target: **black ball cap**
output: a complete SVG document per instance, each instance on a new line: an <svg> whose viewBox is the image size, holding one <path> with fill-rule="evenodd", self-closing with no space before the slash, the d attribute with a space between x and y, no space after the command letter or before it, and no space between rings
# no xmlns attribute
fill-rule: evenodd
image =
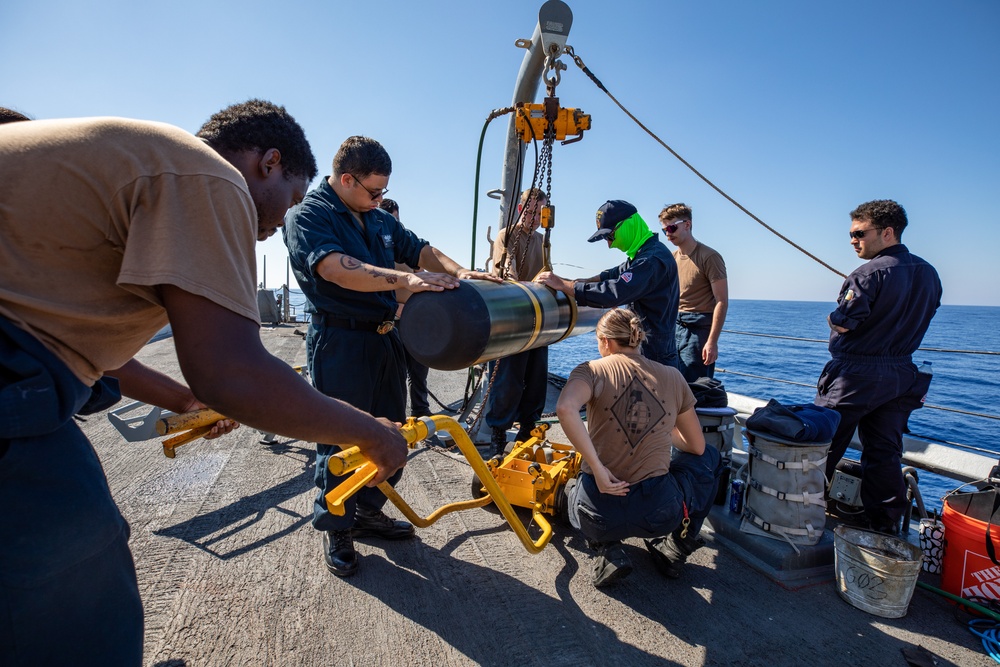
<svg viewBox="0 0 1000 667"><path fill-rule="evenodd" d="M610 235L621 222L636 214L638 210L631 204L622 200L608 200L598 210L596 215L597 231L587 240L590 242L595 242L603 239Z"/></svg>

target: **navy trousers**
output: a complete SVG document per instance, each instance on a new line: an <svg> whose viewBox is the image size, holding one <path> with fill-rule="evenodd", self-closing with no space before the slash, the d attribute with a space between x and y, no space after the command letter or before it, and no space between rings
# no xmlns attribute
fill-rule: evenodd
<svg viewBox="0 0 1000 667"><path fill-rule="evenodd" d="M708 365L703 364L702 352L710 334L713 314L709 313L679 312L675 334L678 356L678 367L687 382L694 382L701 377L714 378L715 363Z"/></svg>
<svg viewBox="0 0 1000 667"><path fill-rule="evenodd" d="M399 422L405 421L405 383L406 363L404 349L396 330L384 335L373 332L326 327L317 327L315 318L306 337L308 367L315 387L325 395L339 399L369 414ZM353 526L358 504L370 510L380 510L388 499L377 487L365 487L345 502L345 516L335 516L328 511L324 496L349 477L332 475L328 467L329 457L343 449L335 443L318 443L314 478L318 491L314 506L313 526L319 531L346 530ZM388 481L394 486L403 475L400 469Z"/></svg>
<svg viewBox="0 0 1000 667"><path fill-rule="evenodd" d="M589 541L599 543L618 541L631 537L651 539L675 533L679 536L685 514L685 505L690 523L688 527L688 539L697 535L712 506L716 494L717 484L723 469L719 451L708 445L700 456L684 452L678 452L673 459L668 473L631 485L627 496L618 496L601 493L592 474L581 473L569 496L571 520Z"/></svg>
<svg viewBox="0 0 1000 667"><path fill-rule="evenodd" d="M143 642L143 615L133 560L128 547L129 528L112 499L102 467L94 450L73 419L74 414L104 409L117 400L118 392L107 401L93 402L98 393L81 383L64 364L28 334L0 316L0 665L141 665Z"/></svg>
<svg viewBox="0 0 1000 667"><path fill-rule="evenodd" d="M429 371L428 367L422 364L412 357L404 348L404 353L406 361L407 380L409 388L410 416L419 417L430 416L431 412L428 397L429 391L427 382Z"/></svg>
<svg viewBox="0 0 1000 667"><path fill-rule="evenodd" d="M507 429L517 420L521 429L533 427L543 413L546 397L548 377L548 347L540 347L497 360L497 370L487 401L485 420L489 427Z"/></svg>
<svg viewBox="0 0 1000 667"><path fill-rule="evenodd" d="M862 474L861 497L866 513L873 523L881 525L893 524L901 518L907 506L905 482L901 471L902 437L910 412L920 407L929 387L931 376L917 372L915 365L908 360L892 359L847 359L837 358L827 363L818 381L815 405L835 409L842 417L832 441L826 471L828 479L832 479L836 465L845 453L856 430L862 445L861 462Z"/></svg>

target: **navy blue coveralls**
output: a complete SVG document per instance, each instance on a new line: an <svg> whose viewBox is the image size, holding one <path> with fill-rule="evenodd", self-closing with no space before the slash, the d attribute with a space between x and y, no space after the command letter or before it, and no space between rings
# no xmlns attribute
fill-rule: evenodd
<svg viewBox="0 0 1000 667"><path fill-rule="evenodd" d="M324 279L316 273L316 266L330 253L340 253L377 267L393 269L396 262L418 268L421 249L428 244L408 230L390 214L378 208L362 214L365 230L361 230L350 212L324 177L320 185L308 193L302 203L287 214L283 231L293 272L308 302L307 310L312 314L306 341L308 366L314 386L324 394L344 401L369 414L399 422L405 421L406 369L404 349L396 329L380 335L376 330L381 323L394 320L397 304L393 291L363 292L346 289ZM357 504L372 510L382 509L387 499L376 487L365 487L345 503L346 511L342 517L329 514L324 496L346 478L331 475L328 468L329 457L342 449L334 443L318 443L315 480L318 491L315 502L313 524L319 531L346 530L353 526ZM388 480L393 485L402 477L401 469Z"/></svg>
<svg viewBox="0 0 1000 667"><path fill-rule="evenodd" d="M842 417L833 439L827 465L827 477L831 479L837 463L846 451L856 428L863 448L861 455L862 478L861 497L867 515L874 527L890 527L900 519L907 505L905 483L901 472L902 436L910 413L921 406L932 377L918 372L910 356L919 346L941 299L942 289L938 274L930 264L909 252L903 244L886 247L867 263L850 274L843 284L836 309L829 315L831 324L848 329L847 333L831 332L829 347L832 358L826 365L818 381L815 405L835 409Z"/></svg>
<svg viewBox="0 0 1000 667"><path fill-rule="evenodd" d="M132 556L128 546L129 527L114 503L98 456L74 420L75 414L90 414L108 408L120 398L115 379L104 379L92 388L81 383L67 366L31 335L0 316L0 662L4 667L44 665L136 665L142 664L143 614Z"/></svg>
<svg viewBox="0 0 1000 667"><path fill-rule="evenodd" d="M688 540L696 537L711 509L716 495L718 479L723 469L720 453L715 447L706 445L704 453L699 455L681 451L674 455L667 473L630 485L627 496L619 496L601 493L592 474L580 472L576 485L568 491L571 523L591 542L605 543L623 540L630 537L652 539L673 534L680 539L685 514L691 520L686 532Z"/></svg>
<svg viewBox="0 0 1000 667"><path fill-rule="evenodd" d="M633 259L628 260L619 266L602 272L597 283L576 282L575 297L577 305L602 308L611 308L627 304L642 319L647 335L641 349L643 356L657 362L677 368L678 362L675 335L675 327L679 304L679 286L676 262L671 252L652 235L640 248Z"/></svg>

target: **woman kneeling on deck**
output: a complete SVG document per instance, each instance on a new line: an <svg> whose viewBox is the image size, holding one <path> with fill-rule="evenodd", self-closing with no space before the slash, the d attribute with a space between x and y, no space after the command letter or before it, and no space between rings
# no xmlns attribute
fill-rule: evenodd
<svg viewBox="0 0 1000 667"><path fill-rule="evenodd" d="M583 460L581 473L569 491L570 519L597 552L592 580L598 588L622 579L632 571L632 565L620 540L630 537L643 537L657 569L667 577L678 578L687 556L704 543L697 536L714 498L721 468L719 452L705 444L692 393L679 371L641 356L639 347L645 337L640 318L629 309L617 309L606 312L597 325L598 348L602 358L581 364L573 370L559 398L556 410L561 426ZM589 432L579 413L586 404ZM672 448L679 450L671 461Z"/></svg>

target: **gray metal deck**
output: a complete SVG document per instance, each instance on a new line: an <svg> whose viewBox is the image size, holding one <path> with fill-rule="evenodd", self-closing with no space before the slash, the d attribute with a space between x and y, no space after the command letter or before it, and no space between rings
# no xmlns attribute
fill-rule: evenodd
<svg viewBox="0 0 1000 667"><path fill-rule="evenodd" d="M280 438L273 444L260 444L260 434L246 426L213 442L200 441L178 448L176 459L165 459L158 440L127 444L101 414L83 424L101 456L114 496L132 527L131 541L146 613L145 664L158 666L251 665L804 665L906 665L900 649L919 644L952 665L992 665L974 636L953 618L953 607L943 599L918 588L905 618L891 620L869 615L843 602L828 579L792 591L760 573L715 540L694 554L680 581L660 577L638 539L626 543L636 571L616 587L597 591L590 583L590 553L573 530L558 526L551 544L538 555L529 555L499 514L483 509L449 514L408 542L360 542L361 571L344 581L329 574L321 561L319 536L311 527L313 445ZM398 491L423 516L446 503L469 498L471 470L462 456L453 451L420 447L413 451ZM291 364L304 362L304 345L292 326L263 330L267 347ZM171 338L148 345L139 357L151 366L178 376ZM432 392L446 402L460 398L466 374L431 372ZM552 440L565 441L557 425L549 432Z"/></svg>

